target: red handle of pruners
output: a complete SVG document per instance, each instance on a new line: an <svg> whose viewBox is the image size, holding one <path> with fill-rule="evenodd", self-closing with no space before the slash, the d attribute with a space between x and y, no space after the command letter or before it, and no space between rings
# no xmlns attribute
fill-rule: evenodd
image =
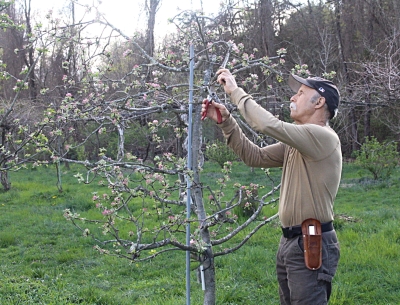
<svg viewBox="0 0 400 305"><path fill-rule="evenodd" d="M207 98L207 100L205 100L205 107L206 105L204 113L202 115L201 120L204 120L206 118L208 110L209 105L213 102L211 100L210 102ZM215 108L217 115L217 122L218 124L222 123L222 116L220 110L217 108Z"/></svg>

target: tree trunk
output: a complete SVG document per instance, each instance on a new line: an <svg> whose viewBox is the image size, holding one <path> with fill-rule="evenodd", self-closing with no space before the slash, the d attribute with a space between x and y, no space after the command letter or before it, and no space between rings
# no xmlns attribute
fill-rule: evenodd
<svg viewBox="0 0 400 305"><path fill-rule="evenodd" d="M345 54L343 39L342 34L341 5L341 1L337 0L335 2L335 16L338 45L339 49L339 53L341 61L345 83L345 85L350 83L350 77ZM359 145L358 144L358 133L357 118L356 111L353 105L350 110L351 137L353 141L352 142L352 151L358 150ZM351 88L347 94L351 97Z"/></svg>
<svg viewBox="0 0 400 305"><path fill-rule="evenodd" d="M145 49L148 55L152 57L153 57L154 53L155 44L154 39L154 31L156 15L160 1L161 0L147 0L146 3L146 7L148 14L148 20L146 34L146 40Z"/></svg>
<svg viewBox="0 0 400 305"><path fill-rule="evenodd" d="M0 154L1 159L0 170L1 168L0 175L0 182L2 185L5 191L7 191L11 189L11 181L10 183L7 167L7 156L6 156L8 149L9 145L7 137L7 132L8 134L9 128L7 127L3 127L1 133L1 143L0 147L3 149L5 153Z"/></svg>
<svg viewBox="0 0 400 305"><path fill-rule="evenodd" d="M203 261L202 261L204 276L205 287L203 305L215 305L216 303L216 296L215 273L215 269L213 253L212 247L208 247L206 252L203 256ZM207 235L209 236L208 231L207 229Z"/></svg>
<svg viewBox="0 0 400 305"><path fill-rule="evenodd" d="M352 151L354 151L358 150L359 145L358 144L358 129L357 125L356 112L354 107L353 106L350 110L350 119L351 129L352 141Z"/></svg>
<svg viewBox="0 0 400 305"><path fill-rule="evenodd" d="M369 96L365 107L366 109L364 115L364 137L370 137L371 135L371 112L372 112L370 103L369 98Z"/></svg>
<svg viewBox="0 0 400 305"><path fill-rule="evenodd" d="M31 101L36 101L37 97L37 91L35 79L35 69L31 69L28 78L29 97ZM34 34L32 33L31 18L31 1L29 0L30 1L25 1L25 5L24 10L26 21L26 28L27 36L29 37ZM28 69L29 69L33 66L35 62L34 55L34 48L29 46L28 51L27 58L25 58L25 63Z"/></svg>
<svg viewBox="0 0 400 305"><path fill-rule="evenodd" d="M2 184L5 191L9 191L11 188L11 183L9 179L8 171L2 171L0 172L0 176L1 184Z"/></svg>
<svg viewBox="0 0 400 305"><path fill-rule="evenodd" d="M260 31L263 50L266 55L271 56L274 54L275 50L274 38L275 32L273 26L272 18L273 14L273 8L270 0L259 0L259 13Z"/></svg>
<svg viewBox="0 0 400 305"><path fill-rule="evenodd" d="M205 291L204 292L204 305L216 305L215 271L213 250L211 246L211 238L209 230L202 225L206 217L206 213L204 205L202 190L199 172L199 165L202 159L202 153L201 149L202 143L202 126L200 118L201 110L201 106L196 106L193 118L193 136L191 149L193 153L192 165L193 173L193 180L192 199L194 203L197 216L199 221L200 233L202 241L206 246L206 250L200 257L200 264L203 266Z"/></svg>

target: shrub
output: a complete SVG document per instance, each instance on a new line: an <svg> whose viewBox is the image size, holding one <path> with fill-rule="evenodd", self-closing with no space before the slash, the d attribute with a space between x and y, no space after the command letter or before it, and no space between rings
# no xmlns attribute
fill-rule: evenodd
<svg viewBox="0 0 400 305"><path fill-rule="evenodd" d="M222 169L225 163L225 162L232 161L238 159L237 155L233 152L233 150L224 143L220 141L217 140L216 142L212 144L208 144L206 147L205 155L207 159L217 162L220 166Z"/></svg>
<svg viewBox="0 0 400 305"><path fill-rule="evenodd" d="M355 163L363 168L368 170L373 176L374 180L383 179L387 179L392 175L393 171L398 164L398 159L399 155L397 151L397 146L395 142L379 143L375 137L366 138L365 143L361 147L359 151L355 152L356 158Z"/></svg>

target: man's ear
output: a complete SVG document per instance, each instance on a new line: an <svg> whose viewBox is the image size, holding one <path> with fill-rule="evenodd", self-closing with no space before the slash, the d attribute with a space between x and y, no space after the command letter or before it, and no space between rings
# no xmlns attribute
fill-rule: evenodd
<svg viewBox="0 0 400 305"><path fill-rule="evenodd" d="M326 102L325 97L320 96L315 104L315 108L317 109L322 108L325 104Z"/></svg>

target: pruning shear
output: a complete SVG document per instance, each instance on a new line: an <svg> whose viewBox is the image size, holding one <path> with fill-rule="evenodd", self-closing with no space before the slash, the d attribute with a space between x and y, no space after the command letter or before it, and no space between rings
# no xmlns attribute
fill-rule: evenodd
<svg viewBox="0 0 400 305"><path fill-rule="evenodd" d="M213 102L220 103L221 103L220 99L219 98L213 89L213 85L215 84L215 79L211 84L207 85L208 95L206 100L205 101L205 111L202 115L201 120L203 120L206 118L209 105ZM230 52L231 48L230 44L229 47L228 51L225 56L224 60L220 68L225 68L226 65L229 59ZM220 110L217 108L215 108L217 115L217 122L218 124L222 123L222 116Z"/></svg>
<svg viewBox="0 0 400 305"><path fill-rule="evenodd" d="M220 103L221 103L220 99L219 98L215 92L209 87L211 86L207 86L208 94L207 98L205 101L205 111L202 115L201 120L203 120L206 118L209 105L213 102ZM217 117L217 122L218 124L222 123L222 116L220 111L217 107L216 109Z"/></svg>

